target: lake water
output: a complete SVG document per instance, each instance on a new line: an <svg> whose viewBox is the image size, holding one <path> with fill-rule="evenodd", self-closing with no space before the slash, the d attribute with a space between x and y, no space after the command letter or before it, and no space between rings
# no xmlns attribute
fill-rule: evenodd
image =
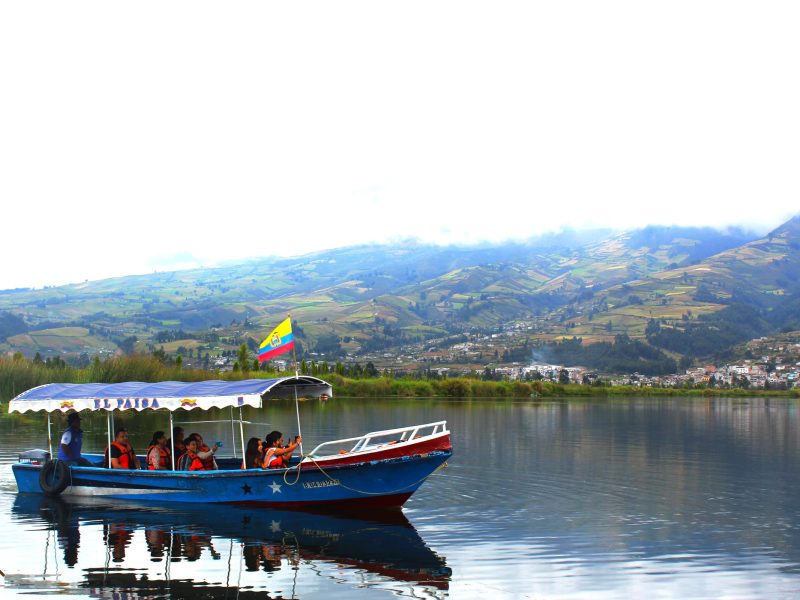
<svg viewBox="0 0 800 600"><path fill-rule="evenodd" d="M440 400L336 400L301 404L304 446L377 429L448 419L455 452L447 467L432 477L407 503L402 514L366 520L222 507L134 507L120 504L74 505L17 495L10 466L21 449L46 446L45 415L0 416L0 568L5 574L0 596L8 598L56 594L90 598L559 598L800 598L800 431L797 402L789 399L641 399L540 402L451 402ZM246 435L263 435L274 427L295 435L294 404L279 401L247 418L264 424L250 425ZM118 416L133 432L133 446L143 450L153 429L167 429L165 414ZM105 438L105 417L85 418L85 450L99 449ZM185 428L202 432L207 440L220 439L231 449L231 424L196 423ZM196 411L176 419L207 420L210 416Z"/></svg>

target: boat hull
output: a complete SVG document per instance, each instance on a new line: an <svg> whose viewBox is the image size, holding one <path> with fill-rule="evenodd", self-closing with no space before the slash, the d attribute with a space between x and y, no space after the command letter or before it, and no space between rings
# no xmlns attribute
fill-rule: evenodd
<svg viewBox="0 0 800 600"><path fill-rule="evenodd" d="M325 465L320 461L304 462L302 469L293 468L276 470L226 470L193 472L173 471L122 470L93 467L69 467L69 484L61 494L65 496L97 496L146 502L225 503L249 506L268 506L276 508L383 508L401 506L427 478L446 462L453 451L445 449L402 456L377 458L369 461L349 463L344 460ZM12 466L19 492L42 494L39 479L42 466L28 463L17 463Z"/></svg>

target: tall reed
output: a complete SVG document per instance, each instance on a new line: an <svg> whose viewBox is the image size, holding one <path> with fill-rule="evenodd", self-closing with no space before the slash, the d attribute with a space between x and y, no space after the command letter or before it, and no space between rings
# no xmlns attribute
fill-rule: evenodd
<svg viewBox="0 0 800 600"><path fill-rule="evenodd" d="M547 382L491 381L469 378L429 379L395 379L386 377L354 379L331 373L322 377L332 385L335 395L339 397L435 397L463 399L476 398L496 398L500 399L572 396L685 396L779 396L800 397L800 389L781 391L729 389L642 388L631 386L592 386L572 384L565 385ZM236 380L251 378L272 378L282 375L259 371L222 373L210 370L188 369L173 365L165 365L158 358L148 355L117 356L103 361L97 359L85 368L66 366L54 367L22 358L0 358L0 401L6 401L31 388L48 383L115 383L129 381L155 382L160 381L199 381L215 379Z"/></svg>

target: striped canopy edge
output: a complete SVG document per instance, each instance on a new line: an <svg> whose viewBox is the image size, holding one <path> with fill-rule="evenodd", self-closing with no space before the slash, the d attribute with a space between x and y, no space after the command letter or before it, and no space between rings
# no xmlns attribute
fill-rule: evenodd
<svg viewBox="0 0 800 600"><path fill-rule="evenodd" d="M297 377L288 377L231 381L214 380L198 382L183 382L171 381L157 382L89 383L85 384L51 383L30 389L12 399L9 403L9 413L35 411L62 412L90 410L95 411L134 410L139 411L165 409L172 411L180 409L186 410L250 406L260 408L263 400L285 397L309 397L332 396L332 386L319 378L304 375Z"/></svg>

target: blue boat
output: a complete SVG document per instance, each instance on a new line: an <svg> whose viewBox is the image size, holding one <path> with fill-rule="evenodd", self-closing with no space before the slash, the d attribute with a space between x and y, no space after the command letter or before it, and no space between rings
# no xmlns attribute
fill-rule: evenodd
<svg viewBox="0 0 800 600"><path fill-rule="evenodd" d="M445 420L367 433L355 437L325 442L296 458L284 469L243 469L241 457L216 459L220 469L211 471L144 470L109 469L102 466L102 455L83 454L95 466L71 466L51 460L52 450L25 452L12 467L19 492L51 495L107 497L142 502L219 503L287 509L304 508L341 510L400 507L429 476L445 465L453 450ZM48 384L24 392L9 402L9 412L46 411L48 416L48 445L52 447L50 415L53 411L103 411L107 414L109 446L111 442L112 420L114 411L163 411L167 413L171 432L173 411L218 408L239 408L239 428L242 456L245 448L241 408L245 406L260 408L271 398L333 396L330 384L314 376L227 381L96 384Z"/></svg>

